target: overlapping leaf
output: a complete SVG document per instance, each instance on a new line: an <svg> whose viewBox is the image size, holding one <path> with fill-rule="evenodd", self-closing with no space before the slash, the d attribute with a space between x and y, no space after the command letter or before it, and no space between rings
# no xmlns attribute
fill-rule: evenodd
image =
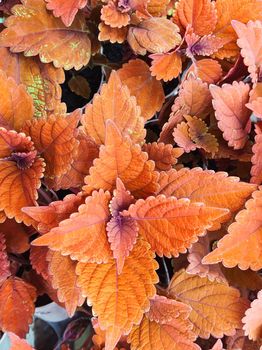
<svg viewBox="0 0 262 350"><path fill-rule="evenodd" d="M61 102L61 96L62 94L60 84L64 82L65 76L62 68L56 68L50 63L42 63L37 57L24 57L22 54L12 53L6 47L0 47L0 54L2 58L0 62L0 68L5 72L7 76L13 78L17 84L24 84L28 93L30 94L33 99L34 107L34 117L46 117L48 113L59 111L62 107ZM23 119L28 118L27 113L25 113ZM21 111L24 111L24 109L21 105Z"/></svg>
<svg viewBox="0 0 262 350"><path fill-rule="evenodd" d="M213 207L208 207L200 203L191 203L189 199L185 198L177 199L173 197L168 198L162 194L156 197L149 197L145 200L138 200L135 204L131 205L125 215L130 215L138 224L140 234L150 243L151 247L158 255L171 257L172 255L176 256L180 253L184 253L197 239L197 237L205 234L206 229L210 228L215 220L224 216L228 211L225 209L221 209Z"/></svg>
<svg viewBox="0 0 262 350"><path fill-rule="evenodd" d="M103 23L105 22L100 22L99 27L98 27L100 32L99 33L98 37L99 41L106 41L108 40L112 43L123 43L126 39L128 31L128 27L114 28L111 27L105 24Z"/></svg>
<svg viewBox="0 0 262 350"><path fill-rule="evenodd" d="M208 58L207 58L196 61L194 61L192 65L189 67L187 75L191 73L189 72L193 72L196 77L209 84L214 84L218 82L222 77L222 69L220 64L216 60Z"/></svg>
<svg viewBox="0 0 262 350"><path fill-rule="evenodd" d="M101 190L99 192L95 191L93 192L92 196L86 198L85 204L80 205L77 212L72 214L69 219L61 221L58 227L53 228L50 232L35 240L33 244L41 246L48 246L51 250L60 251L62 255L70 255L71 259L87 262L95 262L99 263L108 261L111 256L111 253L106 234L106 223L110 215L108 206L111 196L108 192Z"/></svg>
<svg viewBox="0 0 262 350"><path fill-rule="evenodd" d="M262 181L262 160L261 156L262 148L262 122L258 122L255 127L256 136L255 137L255 142L252 148L253 155L251 159L252 164L251 173L251 177L252 175L250 182L260 185Z"/></svg>
<svg viewBox="0 0 262 350"><path fill-rule="evenodd" d="M223 337L224 334L229 335L233 335L236 328L241 328L242 324L241 320L249 304L245 299L240 298L240 293L235 289L229 286L225 283L214 281L209 281L208 278L202 278L197 275L192 275L188 274L183 270L182 270L173 276L168 291L168 296L191 306L192 310L190 314L189 319L194 326L193 331L202 338L208 338L211 334L216 337Z"/></svg>
<svg viewBox="0 0 262 350"><path fill-rule="evenodd" d="M153 54L149 56L152 60L150 70L152 75L156 77L157 81L162 79L166 82L178 77L182 70L182 62L180 54L176 51L171 51L171 52L160 54Z"/></svg>
<svg viewBox="0 0 262 350"><path fill-rule="evenodd" d="M151 118L156 112L160 111L161 108L165 99L164 92L162 85L151 75L149 67L145 62L139 59L131 60L128 63L124 64L122 68L117 71L121 80L130 90L130 94L136 97L137 102L141 109L141 114L146 120ZM150 98L153 94L155 99Z"/></svg>
<svg viewBox="0 0 262 350"><path fill-rule="evenodd" d="M246 208L239 212L236 217L234 223L229 226L228 231L230 233L225 236L219 241L216 249L205 257L202 262L212 264L222 261L223 265L227 267L233 267L237 265L242 269L245 270L249 268L256 271L262 268L262 252L260 243L261 239L262 222L261 221L261 202L262 194L261 189L253 193L252 197L246 204ZM252 247L252 249L247 249L247 247Z"/></svg>
<svg viewBox="0 0 262 350"><path fill-rule="evenodd" d="M28 331L29 328L29 324L31 324L35 307L34 303L36 299L36 292L35 288L31 285L25 282L21 279L16 277L9 277L3 284L0 289L0 327L2 331L9 331L13 332L19 336L24 337Z"/></svg>
<svg viewBox="0 0 262 350"><path fill-rule="evenodd" d="M114 259L110 259L108 263L104 264L78 263L76 271L78 275L78 284L81 288L82 294L88 298L88 303L92 304L94 312L98 317L99 323L102 328L106 330L106 349L113 350L121 335L130 332L132 326L140 323L143 313L149 309L149 299L155 296L155 289L154 285L158 280L155 270L157 265L147 243L142 240L138 240L130 255L126 258L122 273L118 275L116 269L116 264Z"/></svg>
<svg viewBox="0 0 262 350"><path fill-rule="evenodd" d="M74 154L77 150L78 142L76 138L77 134L77 128L76 130L80 115L80 111L76 110L68 116L64 115L51 115L46 119L33 119L32 121L26 122L23 128L24 132L31 137L35 147L45 160L46 166L45 176L52 177L63 175L70 167L73 160Z"/></svg>
<svg viewBox="0 0 262 350"><path fill-rule="evenodd" d="M21 5L17 5L11 9L13 14L5 22L6 29L0 33L0 46L10 47L12 52L23 52L27 56L34 56L38 55L43 63L53 62L56 67L61 67L68 69L74 68L79 69L89 62L91 51L90 45L90 40L87 34L84 17L78 15L71 27L67 28L60 20L55 18L52 13L47 11L45 0L23 0Z"/></svg>
<svg viewBox="0 0 262 350"><path fill-rule="evenodd" d="M186 30L188 25L191 25L195 33L202 36L212 33L216 25L217 20L217 16L216 12L215 3L210 0L179 0L176 4L176 8L173 19L176 24L184 31Z"/></svg>
<svg viewBox="0 0 262 350"><path fill-rule="evenodd" d="M123 135L129 135L132 140L136 143L141 143L145 138L144 120L141 116L141 111L136 101L135 97L131 96L128 87L121 81L117 72L112 72L107 84L103 85L100 94L95 94L92 104L87 105L85 113L81 120L85 133L92 137L98 145L105 143L106 125L106 121L109 119L115 122L115 123Z"/></svg>
<svg viewBox="0 0 262 350"><path fill-rule="evenodd" d="M157 183L158 174L154 170L154 162L148 160L147 154L141 151L141 147L132 143L131 139L127 136L122 136L116 125L111 121L107 121L105 145L100 146L99 158L94 161L94 165L90 169L90 175L85 178L86 187L85 185L83 188L85 192L90 193L94 190L98 189L111 190L115 188L116 180L118 178L122 181L126 188L128 190L136 197L145 197L154 193L157 189Z"/></svg>
<svg viewBox="0 0 262 350"><path fill-rule="evenodd" d="M214 31L217 36L223 39L226 43L216 54L216 56L222 59L226 57L230 57L238 55L239 50L236 44L237 36L231 24L231 20L237 20L243 23L247 23L250 19L251 20L261 19L262 4L260 0L217 0L216 2L217 16L218 20Z"/></svg>
<svg viewBox="0 0 262 350"><path fill-rule="evenodd" d="M250 92L250 97L248 105L247 103L246 105L248 108L252 110L256 117L262 119L262 83L260 82L253 86L253 88Z"/></svg>
<svg viewBox="0 0 262 350"><path fill-rule="evenodd" d="M245 146L251 127L250 116L250 112L245 105L248 101L249 97L249 85L242 82L238 82L234 81L232 85L228 84L225 84L221 87L215 86L211 86L210 89L213 99L213 105L215 110L215 114L218 121L218 126L223 133L224 140L228 141L228 145L236 149L240 149Z"/></svg>
<svg viewBox="0 0 262 350"><path fill-rule="evenodd" d="M83 8L87 5L87 0L70 0L65 2L62 0L46 0L47 2L47 9L52 10L55 17L61 17L62 20L65 25L68 26L72 25L73 22L78 10Z"/></svg>
<svg viewBox="0 0 262 350"><path fill-rule="evenodd" d="M10 268L10 263L8 259L8 256L6 251L5 238L3 234L4 233L0 233L0 287L4 281L9 277L11 273Z"/></svg>

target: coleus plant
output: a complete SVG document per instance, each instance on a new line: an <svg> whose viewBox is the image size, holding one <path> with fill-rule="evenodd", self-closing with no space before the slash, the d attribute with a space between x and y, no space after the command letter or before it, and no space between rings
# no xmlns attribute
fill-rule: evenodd
<svg viewBox="0 0 262 350"><path fill-rule="evenodd" d="M258 0L181 0L177 1L139 0L78 1L44 0L7 0L0 4L3 21L0 36L0 203L0 329L9 333L12 350L32 348L24 339L32 320L37 298L44 293L65 308L71 317L78 309L87 310L86 302L92 308L94 337L83 347L87 349L188 350L259 349L262 344L261 325L262 258L261 249L261 185L262 81L262 3ZM89 102L68 111L69 101L62 96L61 84L66 82L71 90L86 98L90 87L82 72L102 65L105 81ZM104 40L121 50L122 58L111 62ZM65 337L62 349L70 349ZM73 76L68 83L67 70Z"/></svg>

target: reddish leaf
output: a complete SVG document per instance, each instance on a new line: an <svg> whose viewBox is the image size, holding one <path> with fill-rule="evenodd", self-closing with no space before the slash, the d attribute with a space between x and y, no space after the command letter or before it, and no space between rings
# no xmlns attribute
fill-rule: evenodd
<svg viewBox="0 0 262 350"><path fill-rule="evenodd" d="M51 115L46 119L34 119L30 122L26 122L23 128L24 132L31 137L37 150L43 157L46 163L46 167L45 176L50 177L63 175L66 171L70 169L70 166L73 161L74 154L77 150L78 142L76 138L77 130L76 128L80 117L80 111L76 110L68 116L64 115L59 116Z"/></svg>
<svg viewBox="0 0 262 350"><path fill-rule="evenodd" d="M0 289L0 328L4 331L9 331L13 332L19 336L24 337L28 331L29 327L29 324L31 324L35 307L34 303L36 299L36 292L35 288L31 285L16 277L11 277L3 283Z"/></svg>
<svg viewBox="0 0 262 350"><path fill-rule="evenodd" d="M30 261L33 269L40 275L45 279L48 280L49 278L48 267L47 256L49 249L46 247L42 247L32 246L30 249Z"/></svg>
<svg viewBox="0 0 262 350"><path fill-rule="evenodd" d="M215 5L211 0L179 0L176 5L176 9L173 20L184 32L189 24L191 25L195 33L202 36L212 33L216 25L217 19Z"/></svg>
<svg viewBox="0 0 262 350"><path fill-rule="evenodd" d="M149 307L149 299L155 295L155 289L154 285L158 280L155 270L158 266L147 243L142 240L138 240L130 255L126 258L122 273L118 276L115 260L111 258L108 263L104 264L78 263L76 271L78 275L78 284L82 290L82 294L88 298L89 303L93 305L93 311L98 317L99 324L101 328L106 330L106 349L114 349L122 334L126 334L130 332L133 325L139 324L143 314Z"/></svg>
<svg viewBox="0 0 262 350"><path fill-rule="evenodd" d="M252 110L256 117L262 119L262 83L258 83L254 85L252 91L251 89L249 103L246 104L246 108L247 107Z"/></svg>
<svg viewBox="0 0 262 350"><path fill-rule="evenodd" d="M19 254L21 254L25 252L30 248L29 241L29 234L28 230L26 226L22 224L18 224L15 220L11 220L7 219L4 223L0 224L0 232L4 233L6 244L6 248L8 253Z"/></svg>
<svg viewBox="0 0 262 350"><path fill-rule="evenodd" d="M190 200L185 198L179 200L174 197L166 198L163 194L156 197L149 197L145 200L139 200L134 204L132 204L124 214L126 216L130 215L137 223L139 227L139 232L150 244L152 249L160 256L164 255L168 257L177 256L181 253L185 253L187 248L193 243L197 241L197 237L205 234L206 229L210 228L215 220L222 217L227 213L226 209L207 207L203 204L199 203L190 203Z"/></svg>
<svg viewBox="0 0 262 350"><path fill-rule="evenodd" d="M158 17L152 17L141 22L136 26L131 26L129 29L127 39L128 42L135 54L145 55L147 51L151 53L165 53L169 51L176 46L180 44L181 40L181 37L179 33L179 29L176 25L165 18Z"/></svg>
<svg viewBox="0 0 262 350"><path fill-rule="evenodd" d="M72 68L79 69L88 63L91 55L90 42L89 38L86 33L85 20L84 16L78 15L71 27L67 28L60 20L55 18L51 12L47 11L45 0L22 0L22 5L17 5L11 9L13 14L5 22L6 29L1 32L0 39L0 46L10 47L12 52L24 52L28 56L34 56L38 55L43 63L53 62L56 68L62 67L67 70Z"/></svg>
<svg viewBox="0 0 262 350"><path fill-rule="evenodd" d="M242 324L241 320L246 309L249 303L244 299L240 298L240 293L235 289L229 286L225 283L214 281L209 281L208 278L202 278L197 275L193 275L187 274L183 269L181 271L175 274L172 279L168 289L168 296L187 304L192 308L189 319L193 324L193 330L196 335L206 339L212 335L221 338L224 334L229 335L233 335L236 328L241 328Z"/></svg>
<svg viewBox="0 0 262 350"><path fill-rule="evenodd" d="M78 207L85 201L81 195L68 194L70 195L65 196L63 200L59 201L53 201L49 206L33 207L23 207L22 211L32 218L36 224L37 229L40 233L44 234L51 230L52 228L57 227L60 222L70 217L71 214L77 211Z"/></svg>
<svg viewBox="0 0 262 350"><path fill-rule="evenodd" d="M81 294L80 289L77 285L77 276L75 272L77 262L71 260L69 256L63 256L58 252L53 252L49 251L47 258L49 262L49 271L51 278L53 288L58 289L58 293L57 293L59 301L64 303L69 316L72 317L74 314L77 306L81 306L84 302L84 298Z"/></svg>
<svg viewBox="0 0 262 350"><path fill-rule="evenodd" d="M94 190L101 188L110 191L114 189L116 185L116 179L119 178L130 192L136 197L145 197L153 193L157 190L157 186L156 182L159 175L154 170L154 163L148 159L147 154L141 151L141 147L132 143L131 139L127 136L122 136L116 125L108 119L107 124L105 145L100 147L99 157L94 162L94 166L90 168L90 175L85 178L86 186L82 187L84 191L89 194Z"/></svg>
<svg viewBox="0 0 262 350"><path fill-rule="evenodd" d="M246 143L251 127L250 116L250 111L244 106L248 102L249 94L249 85L242 82L234 81L232 85L229 84L225 84L221 87L211 85L210 89L213 99L213 105L215 110L215 114L218 121L218 126L223 133L224 140L228 141L228 145L236 149L242 149Z"/></svg>
<svg viewBox="0 0 262 350"><path fill-rule="evenodd" d="M109 218L109 209L108 207L111 196L108 192L101 190L99 192L94 191L91 196L86 198L85 204L80 205L77 212L72 214L69 219L60 222L58 227L53 228L50 232L37 239L33 243L33 245L48 246L51 250L58 251L64 256L69 255L73 260L77 260L85 262L95 262L99 263L108 261L111 256L110 248L107 240L106 231L106 223Z"/></svg>
<svg viewBox="0 0 262 350"><path fill-rule="evenodd" d="M130 90L130 94L136 97L137 102L141 109L141 113L145 120L150 119L156 112L160 111L161 108L165 99L164 92L162 84L153 77L150 72L149 66L143 61L139 59L131 60L130 61L122 66L123 67L117 71L121 80ZM151 99L152 95L154 95L154 99Z"/></svg>
<svg viewBox="0 0 262 350"><path fill-rule="evenodd" d="M186 53L188 57L192 58L196 55L206 56L210 56L214 53L218 51L223 45L223 41L222 39L210 34L201 37L197 35L194 32L190 33L189 31L189 33L185 35L185 38L187 45Z"/></svg>
<svg viewBox="0 0 262 350"><path fill-rule="evenodd" d="M0 235L0 287L4 281L11 275L10 269L10 265L7 254L6 249L5 238L3 234L1 232Z"/></svg>
<svg viewBox="0 0 262 350"><path fill-rule="evenodd" d="M239 38L237 41L238 46L241 48L241 55L243 56L245 65L247 66L253 82L257 82L260 72L262 72L262 43L261 45L262 39L262 28L261 17L260 20L255 22L249 21L246 25L240 22L236 21L232 21L232 25L236 32Z"/></svg>
<svg viewBox="0 0 262 350"><path fill-rule="evenodd" d="M46 0L47 2L47 9L52 10L55 17L61 17L61 18L63 22L67 27L71 26L78 10L83 8L87 5L87 0L68 0L65 2L62 0Z"/></svg>
<svg viewBox="0 0 262 350"><path fill-rule="evenodd" d="M92 138L93 138L98 145L105 144L106 125L106 121L110 119L115 122L115 123L123 135L129 135L132 140L136 143L141 143L144 139L145 136L144 121L141 115L141 111L137 103L135 98L130 96L129 88L121 80L117 72L113 71L110 76L108 83L102 86L100 94L95 95L92 104L88 104L84 115L81 120L84 132Z"/></svg>
<svg viewBox="0 0 262 350"><path fill-rule="evenodd" d="M262 194L261 190L260 190L253 193L253 198L246 202L246 208L241 211L236 215L235 222L229 226L228 231L230 233L223 237L218 243L217 248L203 259L203 263L213 264L221 261L225 267L233 267L237 265L243 270L250 268L257 271L262 268L262 254L261 245L260 245L262 225L260 211L261 213L261 207L259 204L261 200ZM247 249L247 247L252 247L252 249Z"/></svg>

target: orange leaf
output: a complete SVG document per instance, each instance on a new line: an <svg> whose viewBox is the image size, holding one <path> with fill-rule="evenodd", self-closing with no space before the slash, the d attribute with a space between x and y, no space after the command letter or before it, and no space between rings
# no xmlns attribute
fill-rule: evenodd
<svg viewBox="0 0 262 350"><path fill-rule="evenodd" d="M258 185L262 183L262 161L261 157L262 147L262 122L258 122L255 126L255 130L256 134L255 138L255 142L252 148L253 155L251 159L252 164L251 173L251 177L252 175L250 182L253 183L258 184Z"/></svg>
<svg viewBox="0 0 262 350"><path fill-rule="evenodd" d="M242 324L241 320L245 311L248 306L248 302L244 299L240 298L240 294L238 290L228 286L226 283L215 281L209 281L208 278L202 278L197 275L193 275L187 274L183 269L174 275L168 289L168 296L191 306L192 310L188 319L193 323L193 330L196 335L206 339L210 337L210 334L220 339L224 335L233 335L236 328L241 328Z"/></svg>
<svg viewBox="0 0 262 350"><path fill-rule="evenodd" d="M1 116L0 121L0 125L8 129L14 129L18 131L20 130L25 120L30 120L33 116L34 112L33 107L33 102L31 96L28 95L25 89L25 86L21 84L18 86L12 78L8 78L6 74L0 69L0 97L3 102L0 107L0 114Z"/></svg>
<svg viewBox="0 0 262 350"><path fill-rule="evenodd" d="M127 39L128 42L135 54L146 55L147 51L151 53L165 53L169 51L181 43L181 38L178 26L173 23L169 20L165 18L161 17L152 17L141 22L136 26L131 26L129 29Z"/></svg>
<svg viewBox="0 0 262 350"><path fill-rule="evenodd" d="M49 262L49 272L51 276L52 287L59 290L57 294L59 301L65 303L65 307L67 311L69 316L72 317L76 310L77 306L81 306L84 302L85 299L81 296L80 289L77 285L77 276L75 272L77 262L72 260L71 260L69 256L62 256L60 252L55 252L49 251L47 258Z"/></svg>
<svg viewBox="0 0 262 350"><path fill-rule="evenodd" d="M77 150L78 142L76 138L77 129L76 129L80 115L80 111L76 110L68 116L64 115L56 116L51 114L48 118L34 119L25 123L23 130L26 134L30 136L36 148L45 160L46 166L45 176L50 177L63 175L70 167L73 160L74 154Z"/></svg>
<svg viewBox="0 0 262 350"><path fill-rule="evenodd" d="M10 339L11 343L11 345L10 350L34 350L24 339L20 339L18 336L11 332L8 332L8 335Z"/></svg>
<svg viewBox="0 0 262 350"><path fill-rule="evenodd" d="M255 342L250 340L244 335L244 331L241 329L242 330L237 330L235 335L231 337L228 337L226 342L227 346L227 350L238 350L242 349L249 350L262 350L262 347L260 347L261 343L262 342Z"/></svg>
<svg viewBox="0 0 262 350"><path fill-rule="evenodd" d="M81 120L85 133L92 137L98 145L105 144L106 121L110 119L115 122L115 123L123 135L129 135L132 140L136 143L141 143L144 139L145 136L144 121L141 115L141 111L138 105L137 105L135 97L131 96L128 87L121 81L117 72L113 71L110 76L108 83L102 86L100 94L95 95L92 104L88 104L84 115Z"/></svg>
<svg viewBox="0 0 262 350"><path fill-rule="evenodd" d="M139 59L130 60L130 61L122 66L122 68L117 71L121 80L130 90L130 94L136 97L137 102L141 109L141 113L143 117L147 120L151 118L158 111L160 111L165 99L164 91L161 82L157 81L156 78L152 77L149 67L145 62ZM152 100L152 94L155 97Z"/></svg>
<svg viewBox="0 0 262 350"><path fill-rule="evenodd" d="M4 128L0 128L0 157L2 158L6 158L10 156L13 152L16 153L23 153L30 152L34 150L34 147L30 137L25 137L27 136L23 133L18 133L13 130L7 130Z"/></svg>
<svg viewBox="0 0 262 350"><path fill-rule="evenodd" d="M3 234L4 233L0 233L0 287L4 281L11 275L10 266L9 259L8 261L8 256L6 250L5 238Z"/></svg>
<svg viewBox="0 0 262 350"><path fill-rule="evenodd" d="M225 267L233 267L237 265L243 270L250 268L256 271L262 268L262 252L260 244L261 238L262 227L261 214L260 216L261 208L260 203L262 196L261 190L254 192L251 199L246 202L246 208L241 211L236 215L235 222L229 226L228 231L230 233L223 237L218 243L218 248L209 254L203 259L203 263L213 264L221 261ZM247 247L252 247L252 249L247 249Z"/></svg>
<svg viewBox="0 0 262 350"><path fill-rule="evenodd" d="M117 6L117 2L110 0L109 0L107 4L102 7L101 12L101 20L107 25L113 28L120 28L128 25L130 21L130 17L127 11L121 11L119 7Z"/></svg>
<svg viewBox="0 0 262 350"><path fill-rule="evenodd" d="M260 291L257 296L257 300L256 298L251 304L250 308L246 310L245 317L241 320L244 324L243 328L245 331L245 335L249 337L249 339L254 341L262 339L261 329L262 325L262 291Z"/></svg>
<svg viewBox="0 0 262 350"><path fill-rule="evenodd" d="M201 148L208 152L213 154L217 152L218 148L218 143L215 136L209 133L208 134L208 129L206 123L202 120L196 117L192 117L188 115L189 116L183 116L187 119L187 123L183 122L177 126L174 130L173 134L175 142L181 147L183 148L185 152L189 152L198 149L196 148Z"/></svg>
<svg viewBox="0 0 262 350"><path fill-rule="evenodd" d="M198 61L194 61L192 65L189 68L187 72L187 76L191 72L193 72L195 76L208 84L215 84L222 78L222 74L223 72L221 66L216 60L210 59L202 59Z"/></svg>
<svg viewBox="0 0 262 350"><path fill-rule="evenodd" d="M161 54L153 54L149 56L152 60L150 69L152 76L155 76L157 80L161 80L162 79L166 82L178 77L182 70L182 63L181 56L175 51L170 52Z"/></svg>
<svg viewBox="0 0 262 350"><path fill-rule="evenodd" d="M167 7L170 1L168 0L149 0L147 5L147 9L150 14L154 17L160 17L164 15L166 15Z"/></svg>
<svg viewBox="0 0 262 350"><path fill-rule="evenodd" d="M158 173L154 171L154 162L148 160L147 154L141 151L141 148L138 144L134 145L128 136L122 136L116 125L112 121L108 120L107 123L105 144L100 147L99 157L94 162L94 166L90 168L90 175L85 178L86 186L82 187L84 191L89 194L96 189L113 190L116 185L116 179L119 178L127 189L136 197L145 197L155 192L158 187L156 183L158 177Z"/></svg>
<svg viewBox="0 0 262 350"><path fill-rule="evenodd" d="M243 148L247 140L251 127L250 117L251 113L246 107L245 105L248 101L249 97L249 85L242 82L234 81L232 85L228 84L224 84L221 88L213 85L209 87L213 98L213 104L215 111L215 115L218 121L218 126L223 133L224 140L228 141L228 145L235 149L239 149Z"/></svg>
<svg viewBox="0 0 262 350"><path fill-rule="evenodd" d="M128 29L128 27L114 28L111 27L102 22L101 21L98 27L99 31L100 31L98 37L99 41L105 41L109 40L112 43L122 43L126 40Z"/></svg>
<svg viewBox="0 0 262 350"><path fill-rule="evenodd" d="M206 35L212 33L216 25L217 19L216 11L215 7L215 3L210 0L179 0L176 4L176 9L173 20L181 29L181 30L185 31L188 25L191 25L195 33L201 36Z"/></svg>
<svg viewBox="0 0 262 350"><path fill-rule="evenodd" d="M36 292L35 288L31 285L25 282L21 279L16 277L11 277L3 283L0 289L0 328L4 331L10 331L16 334L21 337L25 337L33 318L33 315L35 307L34 303L36 299Z"/></svg>
<svg viewBox="0 0 262 350"><path fill-rule="evenodd" d="M93 311L98 317L101 328L106 330L106 349L113 350L122 334L127 334L131 329L134 324L139 324L143 314L149 307L149 299L155 295L155 289L154 284L158 282L158 278L155 270L158 266L147 243L142 240L138 240L130 255L126 258L122 273L118 276L115 260L111 259L108 263L104 264L78 263L76 270L78 276L78 284L81 288L82 294L88 298L88 303L93 305Z"/></svg>
<svg viewBox="0 0 262 350"><path fill-rule="evenodd" d="M47 6L46 4L47 9L52 10L55 17L61 17L61 18L63 22L67 27L71 26L73 22L78 10L83 8L87 5L87 0L67 0L66 2L62 0L46 0L47 2Z"/></svg>
<svg viewBox="0 0 262 350"><path fill-rule="evenodd" d="M197 241L197 237L205 234L206 230L212 226L213 221L225 215L228 210L211 207L207 207L201 203L190 203L190 200L185 198L177 199L174 197L166 198L163 194L156 197L149 197L145 200L139 200L134 204L131 205L124 215L130 215L137 223L139 227L139 232L150 244L152 249L160 256L164 255L168 257L177 256L181 253L185 253L187 248L193 243Z"/></svg>
<svg viewBox="0 0 262 350"><path fill-rule="evenodd" d="M239 267L231 268L226 268L220 264L223 274L230 285L237 288L242 289L240 288L245 288L251 291L257 291L261 289L262 289L262 276L261 276L256 272L249 269L244 271L238 268Z"/></svg>
<svg viewBox="0 0 262 350"><path fill-rule="evenodd" d="M216 27L214 31L215 35L223 39L226 44L215 55L221 59L238 55L239 50L236 44L237 36L231 24L231 20L237 20L243 23L247 23L250 19L251 20L261 19L262 4L260 0L216 0L217 17L218 19Z"/></svg>
<svg viewBox="0 0 262 350"><path fill-rule="evenodd" d="M247 199L256 188L257 186L242 182L239 182L239 178L235 177L228 177L228 174L224 172L215 172L211 170L203 170L200 168L188 169L184 168L178 171L172 170L166 173L161 173L159 180L160 187L159 194L163 194L167 196L174 196L178 198L189 198L193 202L201 202L210 207L226 208L230 210L230 213L233 213L241 208ZM226 222L231 216L228 215L223 217ZM220 228L219 224L216 228ZM222 221L220 217L219 221Z"/></svg>
<svg viewBox="0 0 262 350"><path fill-rule="evenodd" d="M30 262L31 264L33 269L46 280L50 279L49 278L48 267L47 256L49 249L46 247L31 246L30 251Z"/></svg>
<svg viewBox="0 0 262 350"><path fill-rule="evenodd" d="M64 174L59 177L52 179L47 179L46 184L47 182L48 186L56 190L63 189L75 188L80 187L84 184L84 180L85 176L89 174L89 170L93 163L94 159L98 157L99 153L99 146L91 138L80 131L80 132L77 138L79 144L75 153L74 158L69 170Z"/></svg>
<svg viewBox="0 0 262 350"><path fill-rule="evenodd" d="M0 68L5 72L7 76L13 78L17 84L24 84L28 93L30 94L33 99L34 107L34 113L35 117L46 117L48 113L56 112L61 106L61 99L62 91L60 85L64 82L65 76L62 68L56 68L50 63L43 63L37 58L25 57L20 54L11 53L7 48L2 47L0 50L1 59L0 64ZM23 121L30 114L30 109L23 115ZM20 106L20 111L24 111L24 107Z"/></svg>
<svg viewBox="0 0 262 350"><path fill-rule="evenodd" d="M127 191L122 181L118 178L117 177L116 184L116 188L113 192L113 197L109 204L111 215L116 218L119 214L119 213L126 209L135 201L134 198L129 191Z"/></svg>
<svg viewBox="0 0 262 350"><path fill-rule="evenodd" d="M106 231L106 223L108 220L110 215L108 206L111 196L108 192L101 190L99 192L94 191L91 196L86 198L85 204L80 205L77 212L72 214L69 219L60 222L58 227L53 228L50 232L40 237L33 241L33 245L46 246L55 251L60 251L62 255L69 255L73 260L77 260L85 262L95 262L99 263L108 261L111 256L110 248L107 240Z"/></svg>
<svg viewBox="0 0 262 350"><path fill-rule="evenodd" d="M131 349L144 350L149 348L152 350L164 350L168 349L177 350L201 350L196 344L192 343L196 338L194 334L191 330L192 326L188 319L191 309L191 308L186 305L173 300L162 297L156 295L154 299L151 299L149 312L146 313L139 326L134 326L127 340L131 343Z"/></svg>
<svg viewBox="0 0 262 350"><path fill-rule="evenodd" d="M70 28L68 28L62 23L60 19L55 18L51 12L47 11L45 0L22 0L22 4L17 5L12 8L13 15L9 17L5 22L6 29L1 32L0 39L0 46L10 47L12 52L23 52L28 56L35 56L39 54L40 60L44 63L53 62L55 67L62 67L67 70L72 68L79 69L88 63L91 55L90 41L87 35L87 31L85 25L85 18L79 14Z"/></svg>
<svg viewBox="0 0 262 350"><path fill-rule="evenodd" d="M49 206L33 207L25 207L21 210L25 213L35 221L37 229L40 233L44 234L51 230L52 228L57 227L60 222L65 219L69 218L72 213L76 212L78 208L84 201L83 197L80 195L68 194L70 195L65 196L63 200L59 201L55 201L49 204Z"/></svg>
<svg viewBox="0 0 262 350"><path fill-rule="evenodd" d="M181 156L183 154L183 150L180 148L173 148L172 145L168 144L160 143L152 142L154 143L148 143L143 145L143 151L147 152L148 154L149 159L153 160L155 162L155 166L156 170L161 171L167 171L171 169L177 162L177 158Z"/></svg>

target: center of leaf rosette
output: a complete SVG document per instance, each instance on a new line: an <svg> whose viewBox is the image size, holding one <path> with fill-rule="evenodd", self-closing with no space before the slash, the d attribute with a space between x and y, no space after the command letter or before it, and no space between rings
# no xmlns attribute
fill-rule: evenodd
<svg viewBox="0 0 262 350"><path fill-rule="evenodd" d="M26 169L31 167L34 162L37 152L35 151L32 151L28 152L14 152L8 157L4 158L4 160L11 161L15 162L18 168L22 170Z"/></svg>

